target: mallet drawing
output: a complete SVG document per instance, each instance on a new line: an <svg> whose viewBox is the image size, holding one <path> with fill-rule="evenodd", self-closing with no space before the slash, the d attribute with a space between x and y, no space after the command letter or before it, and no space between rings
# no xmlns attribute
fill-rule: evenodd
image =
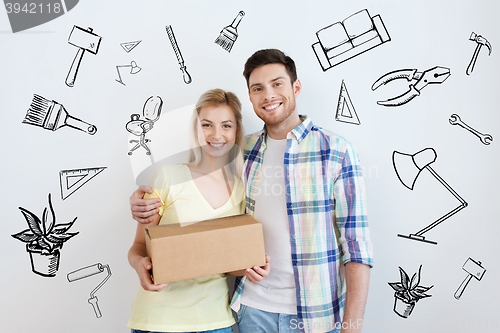
<svg viewBox="0 0 500 333"><path fill-rule="evenodd" d="M467 68L466 73L468 75L469 75L473 72L475 64L482 46L484 45L488 48L489 52L489 55L491 55L492 48L490 43L483 37L480 35L475 34L477 33L472 32L471 36L469 38L470 41L474 41L478 44L477 45L471 60Z"/></svg>
<svg viewBox="0 0 500 333"><path fill-rule="evenodd" d="M453 296L458 300L460 299L465 289L473 277L477 280L480 281L484 275L486 271L481 265L481 261L476 261L469 257L462 267L463 270L469 274L463 281Z"/></svg>
<svg viewBox="0 0 500 333"><path fill-rule="evenodd" d="M92 33L93 29L89 27L87 30L81 28L77 26L74 26L69 36L68 43L73 45L79 48L68 73L66 80L66 85L70 87L74 86L80 65L85 51L87 51L93 54L97 54L102 37Z"/></svg>

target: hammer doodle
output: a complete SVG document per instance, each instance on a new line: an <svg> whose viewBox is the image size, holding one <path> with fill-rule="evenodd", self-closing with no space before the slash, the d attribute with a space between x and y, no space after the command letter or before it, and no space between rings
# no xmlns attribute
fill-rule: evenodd
<svg viewBox="0 0 500 333"><path fill-rule="evenodd" d="M51 201L51 196L49 192L48 199L49 206L44 209L41 220L34 214L26 209L19 207L27 223L29 228L13 235L13 237L27 244L26 249L30 256L32 271L37 274L46 277L54 277L59 269L60 255L60 251L66 241L78 234L78 232L74 233L67 232L78 218L76 216L71 223L56 224L56 218Z"/></svg>
<svg viewBox="0 0 500 333"><path fill-rule="evenodd" d="M177 42L172 28L169 24L166 28L167 34L177 59L180 66L180 70L182 71L183 75L183 79L186 84L188 84L192 82L191 76L190 75L187 71L186 67L184 63L184 60Z"/></svg>
<svg viewBox="0 0 500 333"><path fill-rule="evenodd" d="M93 168L79 169L63 170L59 172L60 178L61 198L64 200L76 191L93 178L106 169L106 167L95 167Z"/></svg>
<svg viewBox="0 0 500 333"><path fill-rule="evenodd" d="M420 266L418 272L412 276L411 280L406 272L399 266L400 276L400 282L388 283L395 291L394 295L395 299L393 311L401 317L406 318L411 314L417 302L423 298L432 297L425 293L433 287L433 286L428 287L420 286L422 264Z"/></svg>
<svg viewBox="0 0 500 333"><path fill-rule="evenodd" d="M463 128L467 130L477 136L483 144L488 145L493 141L493 137L489 134L483 134L464 123L457 114L452 114L449 120L450 124L454 125L458 125Z"/></svg>
<svg viewBox="0 0 500 333"><path fill-rule="evenodd" d="M133 151L134 151L140 147L143 147L146 151L146 155L151 155L151 152L147 144L150 140L145 137L147 133L153 128L153 124L160 118L163 102L160 96L152 96L147 99L144 105L143 110L143 115L146 120L140 120L140 114L132 114L131 119L125 126L128 132L132 133L134 135L139 136L139 140L130 140L129 143L135 143L136 145L129 150L128 155L132 155Z"/></svg>
<svg viewBox="0 0 500 333"><path fill-rule="evenodd" d="M66 85L69 87L73 87L75 83L79 68L85 51L87 51L95 55L98 51L101 41L102 37L99 36L93 33L93 29L89 27L87 30L77 26L74 26L69 36L68 43L73 45L77 47L78 49L77 53L73 61L67 76L66 81Z"/></svg>
<svg viewBox="0 0 500 333"><path fill-rule="evenodd" d="M341 22L337 22L319 30L316 34L318 41L312 45L313 50L324 72L325 71L350 59L382 44L390 41L391 39L383 22L379 14L371 18L366 8L346 18Z"/></svg>
<svg viewBox="0 0 500 333"><path fill-rule="evenodd" d="M464 264L462 268L468 275L467 276L460 285L454 295L455 299L460 300L461 297L467 286L473 277L480 282L486 271L487 270L481 266L481 261L476 261L469 257Z"/></svg>
<svg viewBox="0 0 500 333"><path fill-rule="evenodd" d="M376 90L379 87L397 79L405 79L410 82L416 80L416 82L410 84L410 89L403 94L385 101L378 101L376 104L389 107L396 107L407 103L420 94L421 90L429 84L442 84L450 75L450 69L448 68L437 66L419 73L416 69L405 69L393 71L386 74L379 78L371 87L372 91Z"/></svg>
<svg viewBox="0 0 500 333"><path fill-rule="evenodd" d="M470 41L474 41L478 44L477 45L474 52L470 62L466 70L466 74L469 75L473 72L475 64L482 46L486 46L487 47L489 51L489 55L491 55L492 48L490 43L483 37L480 35L475 34L477 33L472 32L471 36L469 38Z"/></svg>
<svg viewBox="0 0 500 333"><path fill-rule="evenodd" d="M343 79L341 86L335 119L338 121L353 124L360 125L360 122L348 92L345 84Z"/></svg>
<svg viewBox="0 0 500 333"><path fill-rule="evenodd" d="M100 263L97 263L71 272L67 274L67 278L69 282L80 280L106 271L106 275L104 279L91 291L90 296L88 303L92 305L94 311L97 318L101 318L102 316L98 303L98 299L95 294L108 280L112 276L111 271L109 265L104 265Z"/></svg>
<svg viewBox="0 0 500 333"><path fill-rule="evenodd" d="M437 159L437 152L432 148L426 148L414 154L408 154L395 151L394 150L392 158L394 168L397 176L403 185L409 189L413 190L417 178L424 169L428 171L460 202L460 205L432 223L414 234L404 235L399 233L398 236L400 237L432 244L437 244L437 242L426 239L423 235L424 234L432 229L467 206L467 202L459 196L457 192L450 187L430 166Z"/></svg>
<svg viewBox="0 0 500 333"><path fill-rule="evenodd" d="M241 20L245 14L243 11L240 11L230 26L226 26L220 33L219 37L215 41L215 43L221 46L225 50L229 52L231 51L232 47L238 36L237 28Z"/></svg>
<svg viewBox="0 0 500 333"><path fill-rule="evenodd" d="M53 100L51 101L35 93L32 102L22 123L28 124L44 128L45 129L55 131L62 127L67 126L80 130L88 134L93 135L97 132L96 126L85 122L68 114L64 106Z"/></svg>

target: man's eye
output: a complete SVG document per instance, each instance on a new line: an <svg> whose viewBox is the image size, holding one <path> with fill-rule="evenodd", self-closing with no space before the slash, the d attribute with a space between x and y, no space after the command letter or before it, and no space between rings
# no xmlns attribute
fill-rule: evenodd
<svg viewBox="0 0 500 333"><path fill-rule="evenodd" d="M281 82L277 82L276 84L275 82L275 86L280 86L283 84Z"/></svg>
<svg viewBox="0 0 500 333"><path fill-rule="evenodd" d="M254 88L254 92L258 92L262 90L261 88Z"/></svg>

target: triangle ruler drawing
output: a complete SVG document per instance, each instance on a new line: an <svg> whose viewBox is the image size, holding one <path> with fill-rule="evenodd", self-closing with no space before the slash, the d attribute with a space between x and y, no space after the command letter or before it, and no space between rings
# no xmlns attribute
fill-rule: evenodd
<svg viewBox="0 0 500 333"><path fill-rule="evenodd" d="M64 170L60 171L60 176L61 198L64 200L80 188L86 183L103 171L107 167L95 167L93 168L80 169Z"/></svg>
<svg viewBox="0 0 500 333"><path fill-rule="evenodd" d="M352 102L346 87L344 81L342 81L337 108L335 119L338 121L343 122L360 125L360 122Z"/></svg>
<svg viewBox="0 0 500 333"><path fill-rule="evenodd" d="M128 42L122 43L120 44L124 50L128 53L138 45L141 41L136 41L132 42Z"/></svg>

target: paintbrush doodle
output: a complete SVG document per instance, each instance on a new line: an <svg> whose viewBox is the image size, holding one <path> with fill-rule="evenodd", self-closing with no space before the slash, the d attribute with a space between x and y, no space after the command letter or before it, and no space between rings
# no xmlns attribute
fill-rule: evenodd
<svg viewBox="0 0 500 333"><path fill-rule="evenodd" d="M190 75L187 71L186 67L184 63L184 60L177 42L172 28L170 25L166 27L167 34L177 59L180 66L180 70L182 71L183 75L183 79L186 84L192 83L192 79Z"/></svg>
<svg viewBox="0 0 500 333"><path fill-rule="evenodd" d="M437 66L419 73L416 69L405 69L393 71L386 74L379 78L371 87L372 92L381 86L398 79L405 79L411 83L408 91L403 94L385 101L378 101L376 104L389 107L395 107L403 105L409 102L415 97L420 95L422 89L426 87L429 84L442 84L450 75L450 69L448 68Z"/></svg>
<svg viewBox="0 0 500 333"><path fill-rule="evenodd" d="M66 81L66 85L69 87L73 87L75 83L79 68L85 51L87 51L95 55L98 51L102 39L103 38L93 33L93 29L89 27L87 30L77 26L74 26L69 36L68 43L77 47L78 49L77 53L73 61L67 76Z"/></svg>
<svg viewBox="0 0 500 333"><path fill-rule="evenodd" d="M350 16L341 22L337 22L331 25L319 30L316 34L318 41L312 45L313 50L323 70L323 72L367 51L391 40L386 28L379 14L371 18L366 8Z"/></svg>
<svg viewBox="0 0 500 333"><path fill-rule="evenodd" d="M100 173L107 167L95 167L93 168L79 169L63 170L59 172L60 177L60 181L61 197L64 200Z"/></svg>
<svg viewBox="0 0 500 333"><path fill-rule="evenodd" d="M152 140L146 138L146 134L153 128L153 124L160 118L163 102L160 96L152 96L147 99L144 105L143 110L143 115L146 120L141 120L139 114L132 114L131 119L125 126L128 132L140 137L139 140L130 140L129 143L135 143L135 146L130 149L127 155L132 155L133 151L134 151L140 147L143 147L146 151L146 155L152 155L147 143Z"/></svg>
<svg viewBox="0 0 500 333"><path fill-rule="evenodd" d="M230 52L232 48L238 37L237 28L245 13L241 10L233 21L231 25L227 26L221 30L220 34L215 41L215 43L221 46L226 51Z"/></svg>
<svg viewBox="0 0 500 333"><path fill-rule="evenodd" d="M59 269L60 255L60 251L66 241L78 234L78 232L74 233L69 233L68 231L77 219L76 216L71 223L56 224L56 216L51 201L51 196L49 192L48 199L49 206L45 208L42 214L42 219L26 209L19 207L27 223L29 228L11 236L27 244L26 249L30 256L32 271L37 274L46 277L54 277Z"/></svg>
<svg viewBox="0 0 500 333"><path fill-rule="evenodd" d="M98 263L93 265L82 268L71 272L67 274L67 278L69 282L75 281L90 277L100 273L106 272L106 275L102 281L91 291L90 296L88 303L92 305L94 311L97 318L101 318L102 316L98 303L98 299L95 294L107 281L111 276L111 271L109 265L105 265Z"/></svg>
<svg viewBox="0 0 500 333"><path fill-rule="evenodd" d="M23 123L41 127L45 129L54 131L65 126L71 127L82 131L93 136L97 131L96 126L85 122L68 114L64 106L53 100L51 101L35 93L32 102L23 121Z"/></svg>

